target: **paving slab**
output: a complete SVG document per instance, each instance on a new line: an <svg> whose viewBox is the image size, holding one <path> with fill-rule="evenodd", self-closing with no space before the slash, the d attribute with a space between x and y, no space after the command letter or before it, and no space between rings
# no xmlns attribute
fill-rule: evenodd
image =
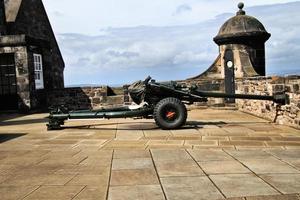
<svg viewBox="0 0 300 200"><path fill-rule="evenodd" d="M148 141L147 145L149 146L162 145L182 145L184 144L184 140L152 140Z"/></svg>
<svg viewBox="0 0 300 200"><path fill-rule="evenodd" d="M142 138L143 136L144 138L143 131L139 130L117 130L116 137L117 140L138 140Z"/></svg>
<svg viewBox="0 0 300 200"><path fill-rule="evenodd" d="M226 197L243 197L247 196L266 195L279 194L278 192L262 180L254 175L255 174L223 174L221 175L211 175L210 177L212 180L216 185L223 193Z"/></svg>
<svg viewBox="0 0 300 200"><path fill-rule="evenodd" d="M37 186L0 186L0 188L1 200L11 200L22 199L32 192L36 190L39 187Z"/></svg>
<svg viewBox="0 0 300 200"><path fill-rule="evenodd" d="M145 139L161 140L166 139L170 136L172 135L170 131L166 130L145 130L143 131L144 133Z"/></svg>
<svg viewBox="0 0 300 200"><path fill-rule="evenodd" d="M149 150L155 149L162 150L173 150L184 149L182 150L187 149L191 149L194 147L191 145L185 145L179 144L181 145L174 144L170 144L164 143L166 144L160 144L148 145L147 148Z"/></svg>
<svg viewBox="0 0 300 200"><path fill-rule="evenodd" d="M247 197L246 200L299 200L299 196L295 194L290 194L292 195L277 195L263 196Z"/></svg>
<svg viewBox="0 0 300 200"><path fill-rule="evenodd" d="M147 140L113 140L109 142L102 148L105 149L137 149L145 149L146 147Z"/></svg>
<svg viewBox="0 0 300 200"><path fill-rule="evenodd" d="M58 170L54 173L57 174L63 174L61 175L73 174L78 175L76 174L91 175L104 175L108 176L110 172L110 165L100 166L102 165L96 165L98 166L92 165L60 165Z"/></svg>
<svg viewBox="0 0 300 200"><path fill-rule="evenodd" d="M160 129L155 125L153 120L145 119L133 120L129 119L94 121L85 121L67 122L65 126L73 126L62 130L47 132L45 124L45 114L22 116L15 116L10 119L4 119L5 123L0 122L0 134L11 134L21 136L0 144L0 199L40 199L48 197L54 199L165 199L165 194L168 199L222 199L226 196L234 200L251 198L262 199L262 194L265 199L284 197L286 195L270 196L281 192L287 194L299 192L298 184L300 165L300 131L284 126L272 124L265 120L236 111L207 109L190 111L187 125L181 129L169 131ZM31 125L27 120L39 120Z"/></svg>
<svg viewBox="0 0 300 200"><path fill-rule="evenodd" d="M203 161L218 161L233 160L233 158L227 154L227 153L222 150L210 150L204 149L202 150L188 150L188 151L195 160L200 162Z"/></svg>
<svg viewBox="0 0 300 200"><path fill-rule="evenodd" d="M75 176L70 180L68 182L66 185L73 186L71 185L76 186L76 185L80 186L87 186L90 188L96 188L101 186L103 187L108 186L108 176L104 175L85 175L79 174Z"/></svg>
<svg viewBox="0 0 300 200"><path fill-rule="evenodd" d="M149 150L115 150L114 153L114 159L118 159L135 158L149 158L151 157L150 152Z"/></svg>
<svg viewBox="0 0 300 200"><path fill-rule="evenodd" d="M198 162L199 164L206 174L212 175L213 174L235 174L250 173L252 172L237 161L233 160L232 160L214 161L202 162Z"/></svg>
<svg viewBox="0 0 300 200"><path fill-rule="evenodd" d="M228 153L235 158L239 160L252 159L260 160L263 159L272 158L273 156L259 149L260 150L251 150L247 149L249 150L238 150L240 151L232 150L224 150Z"/></svg>
<svg viewBox="0 0 300 200"><path fill-rule="evenodd" d="M111 200L164 200L165 198L160 185L138 185L134 186L118 186L110 187L108 199Z"/></svg>
<svg viewBox="0 0 300 200"><path fill-rule="evenodd" d="M212 146L218 146L218 141L216 140L209 140L205 141L197 140L187 140L185 143L185 144L197 146L205 146L203 147Z"/></svg>
<svg viewBox="0 0 300 200"><path fill-rule="evenodd" d="M99 187L101 186L94 187L90 187L88 186L84 188L79 194L75 196L74 200L102 200L106 199L108 187L107 186Z"/></svg>
<svg viewBox="0 0 300 200"><path fill-rule="evenodd" d="M180 150L176 149L178 150L151 150L152 155L155 162L166 161L177 161L192 160L191 156L184 150Z"/></svg>
<svg viewBox="0 0 300 200"><path fill-rule="evenodd" d="M242 160L241 162L245 165L256 174L260 174L279 173L300 173L300 171L287 164L275 158L266 158L268 159L260 160L256 160L252 159Z"/></svg>
<svg viewBox="0 0 300 200"><path fill-rule="evenodd" d="M149 169L154 168L152 159L150 158L128 158L124 159L114 159L112 165L112 170L116 170L133 169L144 169L148 168Z"/></svg>
<svg viewBox="0 0 300 200"><path fill-rule="evenodd" d="M267 152L281 159L286 160L296 160L300 159L300 150L284 150L286 151L278 150L271 150L267 151Z"/></svg>
<svg viewBox="0 0 300 200"><path fill-rule="evenodd" d="M209 199L211 200L220 199L224 197L222 195L217 189L210 181L207 177L203 176L204 177L177 177L161 178L161 182L165 192L168 200L195 200L193 199L205 200Z"/></svg>
<svg viewBox="0 0 300 200"><path fill-rule="evenodd" d="M84 189L84 186L42 186L40 187L25 198L27 200L40 200L44 199L51 200L70 200L72 199Z"/></svg>
<svg viewBox="0 0 300 200"><path fill-rule="evenodd" d="M248 140L237 140L233 141L220 141L220 145L226 146L227 145L241 146L254 147L264 147L266 146L264 141L260 141Z"/></svg>
<svg viewBox="0 0 300 200"><path fill-rule="evenodd" d="M167 177L186 176L203 176L204 174L202 170L200 168L195 161L191 160L184 160L180 161L163 161L155 162L156 167L158 172L159 177Z"/></svg>
<svg viewBox="0 0 300 200"><path fill-rule="evenodd" d="M202 136L202 140L205 141L215 140L218 141L229 141L229 136Z"/></svg>
<svg viewBox="0 0 300 200"><path fill-rule="evenodd" d="M285 194L300 193L300 174L269 174L265 175L260 175L265 181L272 185L281 192Z"/></svg>
<svg viewBox="0 0 300 200"><path fill-rule="evenodd" d="M111 180L110 185L113 186L120 186L139 185L154 185L159 184L158 178L154 169L136 169L132 170L112 170L111 176Z"/></svg>

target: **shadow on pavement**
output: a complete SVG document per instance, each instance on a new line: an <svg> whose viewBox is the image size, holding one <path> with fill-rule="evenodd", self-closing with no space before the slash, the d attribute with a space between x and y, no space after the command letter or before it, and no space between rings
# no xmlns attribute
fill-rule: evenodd
<svg viewBox="0 0 300 200"><path fill-rule="evenodd" d="M98 126L117 125L129 125L126 127L118 127L117 129L119 130L156 130L161 129L153 122L126 122L122 123L115 123L99 124L95 124L76 126L65 126L61 128L64 129L83 129L102 130L117 130L115 129L117 128L107 128L109 127L98 128ZM214 125L218 126L228 124L226 123L221 121L219 122L206 122L192 121L188 121L184 127L180 128L180 130L185 129L192 129L203 128L204 125Z"/></svg>
<svg viewBox="0 0 300 200"><path fill-rule="evenodd" d="M42 118L38 119L25 119L21 120L7 121L0 121L0 126L3 126L18 125L30 124L37 123L43 123L48 122L48 119L46 118Z"/></svg>
<svg viewBox="0 0 300 200"><path fill-rule="evenodd" d="M12 133L10 134L0 134L0 143L3 143L7 141L15 139L19 137L21 137L27 134L17 133Z"/></svg>

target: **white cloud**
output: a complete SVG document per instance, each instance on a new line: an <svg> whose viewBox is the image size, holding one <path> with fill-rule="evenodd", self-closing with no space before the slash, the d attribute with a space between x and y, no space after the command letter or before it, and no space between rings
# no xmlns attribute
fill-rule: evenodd
<svg viewBox="0 0 300 200"><path fill-rule="evenodd" d="M204 22L189 25L160 27L154 26L141 26L129 28L103 28L100 33L94 36L86 34L59 34L58 38L60 46L64 56L66 65L65 75L67 84L88 83L100 83L104 84L117 83L126 83L143 78L143 76L151 75L155 78L162 80L170 80L183 79L194 76L201 73L211 65L218 53L218 47L212 40L217 33L221 25L230 17L235 14L221 14L219 16ZM269 74L299 73L300 53L300 17L298 13L300 6L300 2L283 5L273 5L256 7L245 9L248 14L257 17L265 26L268 31L272 33L272 36L266 44L267 70ZM190 14L190 11L183 16Z"/></svg>
<svg viewBox="0 0 300 200"><path fill-rule="evenodd" d="M98 35L100 29L108 27L131 27L144 25L145 26L164 26L185 25L202 22L222 13L235 13L237 10L237 5L240 0L235 0L231 1L225 0L144 0L115 0L111 1L105 0L86 0L82 1L76 0L43 0L53 26L56 33L68 33L72 32L77 33L93 35ZM251 6L269 4L288 2L291 2L295 0L263 0L244 0L246 9ZM184 15L174 15L174 12L181 7L180 11L185 8L191 8L190 12L185 12ZM63 13L64 16L57 15L54 13ZM187 7L183 5L189 5Z"/></svg>
<svg viewBox="0 0 300 200"><path fill-rule="evenodd" d="M187 12L192 11L192 8L187 4L181 4L183 5L179 5L176 10L174 14L175 15L180 15Z"/></svg>

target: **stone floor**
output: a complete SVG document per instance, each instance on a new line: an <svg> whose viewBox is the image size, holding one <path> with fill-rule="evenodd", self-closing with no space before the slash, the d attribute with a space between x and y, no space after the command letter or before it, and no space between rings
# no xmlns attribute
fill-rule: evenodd
<svg viewBox="0 0 300 200"><path fill-rule="evenodd" d="M158 199L179 200L192 199L215 200L219 199L244 200L300 200L300 131L285 126L275 125L261 119L237 111L207 109L190 111L188 125L179 130L165 131L158 129L152 120L133 119L88 121L77 121L67 122L65 130L47 132L45 124L47 114L38 114L26 116L14 115L0 115L0 200L21 199L46 199L65 200L70 199L79 200L100 199L119 200L154 200Z"/></svg>

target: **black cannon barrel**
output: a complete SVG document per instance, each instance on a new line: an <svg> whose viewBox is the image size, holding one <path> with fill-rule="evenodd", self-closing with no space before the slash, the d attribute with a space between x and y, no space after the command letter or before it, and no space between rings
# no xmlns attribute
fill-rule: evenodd
<svg viewBox="0 0 300 200"><path fill-rule="evenodd" d="M243 99L247 99L262 100L266 100L273 101L275 97L271 96L254 95L242 94L230 94L222 93L212 92L208 92L199 90L195 90L191 93L202 97L206 97L223 98L228 98Z"/></svg>

